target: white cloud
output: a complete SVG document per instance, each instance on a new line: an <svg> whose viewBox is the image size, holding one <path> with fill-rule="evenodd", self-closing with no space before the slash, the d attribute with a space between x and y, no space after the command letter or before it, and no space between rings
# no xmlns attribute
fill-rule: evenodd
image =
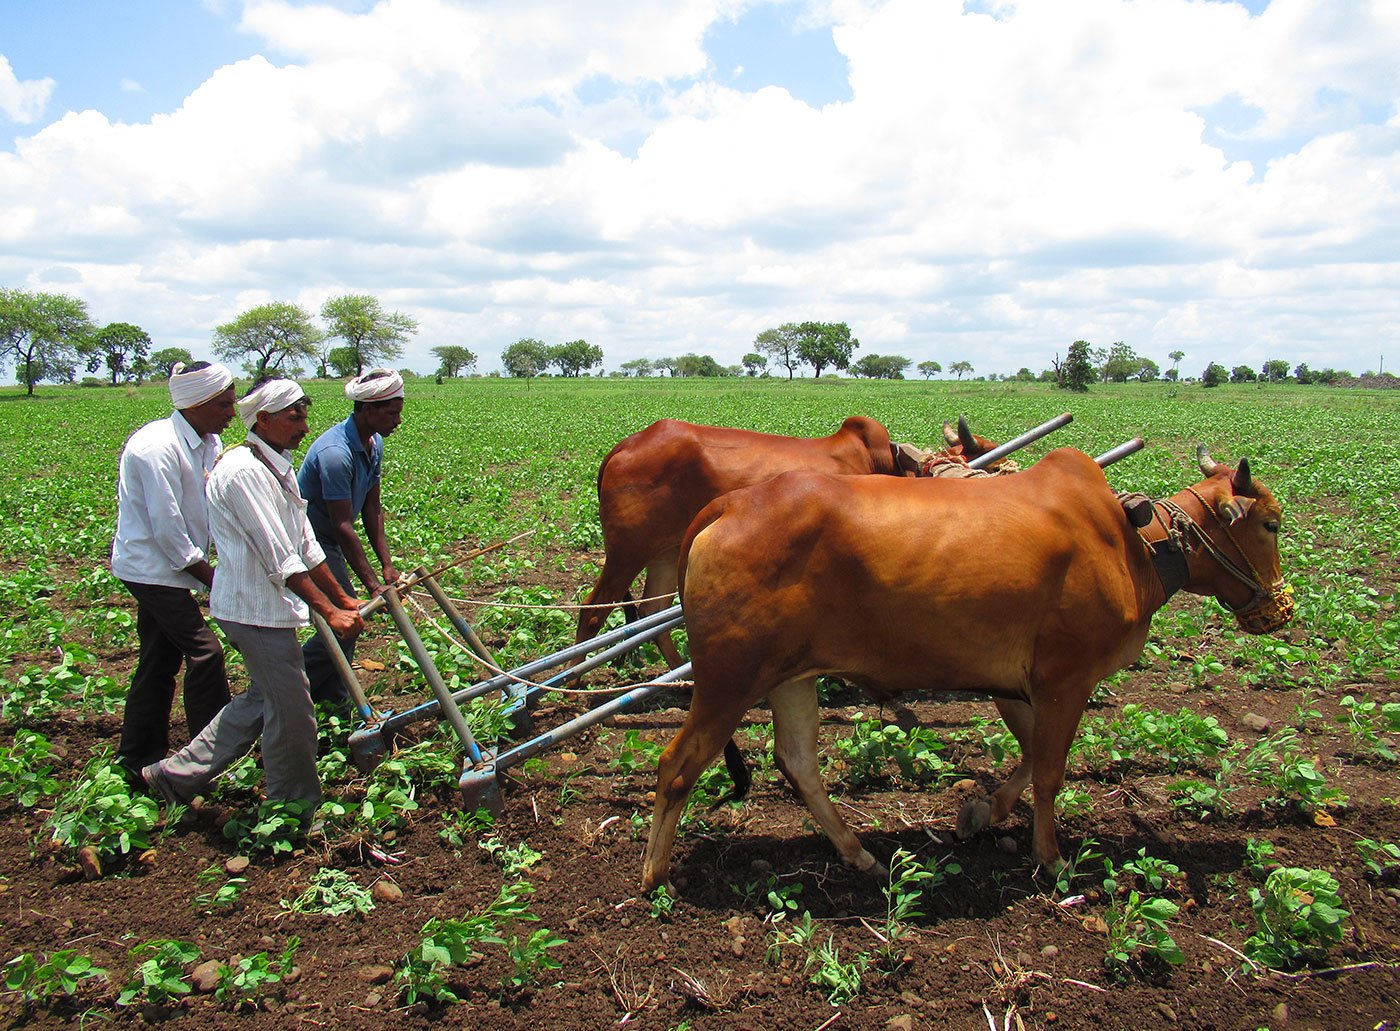
<svg viewBox="0 0 1400 1031"><path fill-rule="evenodd" d="M383 0L365 11L254 0L242 6L241 29L261 42L262 55L217 69L175 110L138 125L115 124L99 112L68 113L0 152L0 192L14 199L0 225L0 276L10 283L58 265L77 270L90 305L202 349L211 329L251 303L367 290L421 320L410 361L426 369L434 344L467 341L490 368L502 347L520 335L597 339L612 367L630 357L700 351L734 363L763 327L809 316L848 320L867 351L975 362L980 373L1042 367L1072 339L1125 340L1166 365L1165 352L1215 347L1331 355L1324 363L1363 366L1380 332L1394 333L1400 226L1400 128L1393 54L1400 51L1400 15L1393 6L1276 0L1258 17L1231 3L1039 0L971 14L953 0L812 3L804 24L825 18L851 71L852 100L814 109L778 87L738 92L704 53L706 27L737 10L739 0L637 3L620 19L614 5ZM1210 112L1234 102L1257 116L1234 135L1262 142L1268 162L1227 158ZM13 117L13 73L0 65L0 105Z"/></svg>
<svg viewBox="0 0 1400 1031"><path fill-rule="evenodd" d="M5 54L0 54L0 112L15 123L28 124L38 119L46 106L55 84L54 79L19 80Z"/></svg>

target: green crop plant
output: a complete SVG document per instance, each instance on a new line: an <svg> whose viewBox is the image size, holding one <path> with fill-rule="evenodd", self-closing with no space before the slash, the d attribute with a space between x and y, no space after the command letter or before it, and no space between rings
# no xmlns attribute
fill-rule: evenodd
<svg viewBox="0 0 1400 1031"><path fill-rule="evenodd" d="M197 880L203 884L213 884L221 881L212 890L198 894L192 901L192 908L197 912L209 915L230 911L237 907L241 895L247 884L247 879L242 876L228 876L220 865L213 864L197 875Z"/></svg>
<svg viewBox="0 0 1400 1031"><path fill-rule="evenodd" d="M329 867L322 867L312 878L307 888L290 900L280 900L281 908L294 913L339 916L348 914L365 915L375 908L371 893L359 885L347 872Z"/></svg>
<svg viewBox="0 0 1400 1031"><path fill-rule="evenodd" d="M52 752L48 740L34 731L19 730L10 745L0 749L0 802L9 801L25 809L33 808L40 799L51 797L59 791L61 784L53 775Z"/></svg>
<svg viewBox="0 0 1400 1031"><path fill-rule="evenodd" d="M1379 841L1368 838L1362 838L1355 843L1367 871L1378 880L1390 879L1400 872L1400 844L1388 841Z"/></svg>
<svg viewBox="0 0 1400 1031"><path fill-rule="evenodd" d="M834 935L829 934L824 942L819 942L810 912L805 910L799 920L779 926L774 932L765 951L765 959L776 965L783 964L786 950L795 949L802 955L802 971L807 973L811 982L822 990L831 1004L841 1006L860 993L865 972L870 964L870 956L859 953L851 961L843 961L834 940Z"/></svg>
<svg viewBox="0 0 1400 1031"><path fill-rule="evenodd" d="M952 775L953 767L938 754L946 747L927 728L915 727L907 731L898 726L864 718L863 713L855 713L850 736L835 739L834 750L844 760L850 781L857 785L883 781L891 777L891 766L904 781L915 784L926 784Z"/></svg>
<svg viewBox="0 0 1400 1031"><path fill-rule="evenodd" d="M1104 857L1105 877L1103 884L1104 890L1110 894L1117 893L1123 875L1138 878L1146 891L1160 893L1172 887L1173 883L1184 878L1181 869L1170 861L1148 856L1145 847L1138 851L1137 855L1116 867L1110 858Z"/></svg>
<svg viewBox="0 0 1400 1031"><path fill-rule="evenodd" d="M1301 966L1323 964L1330 947L1341 941L1348 911L1342 907L1336 880L1323 870L1283 867L1270 872L1262 889L1250 889L1250 899L1257 930L1244 942L1244 953L1249 959L1271 969L1288 970Z"/></svg>
<svg viewBox="0 0 1400 1031"><path fill-rule="evenodd" d="M138 961L131 978L122 988L116 1002L121 1007L143 1002L164 1007L191 992L191 986L185 979L185 968L199 957L199 949L190 942L163 939L142 943L129 950L130 956Z"/></svg>
<svg viewBox="0 0 1400 1031"><path fill-rule="evenodd" d="M537 928L524 938L514 933L505 944L506 952L512 968L501 980L502 988L509 993L517 993L537 985L540 977L545 971L561 969L562 962L548 952L568 942L547 928Z"/></svg>
<svg viewBox="0 0 1400 1031"><path fill-rule="evenodd" d="M654 920L669 920L674 909L675 899L665 885L659 885L647 894L650 918Z"/></svg>
<svg viewBox="0 0 1400 1031"><path fill-rule="evenodd" d="M302 800L266 800L257 805L253 810L240 812L227 822L223 829L224 836L235 843L239 850L249 854L267 854L276 856L289 853L303 841L309 828L311 813L310 803Z"/></svg>
<svg viewBox="0 0 1400 1031"><path fill-rule="evenodd" d="M478 847L488 853L507 876L514 876L526 872L544 858L544 854L530 847L528 843L522 841L514 845L506 845L497 837L491 836L478 841Z"/></svg>
<svg viewBox="0 0 1400 1031"><path fill-rule="evenodd" d="M610 765L613 771L625 775L630 775L645 772L653 772L663 748L660 744L642 738L636 729L626 729L623 744L616 750Z"/></svg>
<svg viewBox="0 0 1400 1031"><path fill-rule="evenodd" d="M1397 757L1394 742L1383 736L1400 734L1400 703L1394 702L1378 703L1370 698L1347 694L1340 701L1342 713L1338 720L1349 731L1356 751L1371 754L1388 761L1395 761Z"/></svg>
<svg viewBox="0 0 1400 1031"><path fill-rule="evenodd" d="M514 881L503 885L494 901L481 912L460 920L431 919L422 926L420 943L401 958L396 968L395 978L405 1003L411 1005L420 1000L429 1000L441 1003L459 1001L446 980L450 968L469 962L479 946L508 944L502 930L516 923L537 921L538 917L529 909L526 901L535 889L526 881ZM556 942L542 947L552 948Z"/></svg>
<svg viewBox="0 0 1400 1031"><path fill-rule="evenodd" d="M275 957L264 951L242 958L231 964L222 964L219 968L214 994L216 1000L228 1009L254 1009L266 995L270 986L281 983L293 969L293 960L300 944L300 938L292 936L283 952Z"/></svg>
<svg viewBox="0 0 1400 1031"><path fill-rule="evenodd" d="M1298 744L1296 730L1286 726L1274 734L1261 739L1240 763L1241 770L1254 781L1271 790L1264 803L1278 806L1295 805L1307 812L1316 812L1347 803L1346 795L1339 790L1327 787L1326 778L1313 760L1304 757Z"/></svg>
<svg viewBox="0 0 1400 1031"><path fill-rule="evenodd" d="M468 840L495 826L495 818L488 809L481 808L473 812L453 809L442 813L442 825L438 833L440 839L455 849L463 847Z"/></svg>
<svg viewBox="0 0 1400 1031"><path fill-rule="evenodd" d="M1177 904L1165 898L1144 896L1136 889L1132 889L1125 900L1114 899L1109 908L1105 922L1108 927L1105 966L1116 975L1121 977L1132 961L1143 956L1150 956L1171 965L1182 965L1184 956L1169 932L1166 924L1180 912Z"/></svg>
<svg viewBox="0 0 1400 1031"><path fill-rule="evenodd" d="M69 948L46 955L23 953L12 958L4 966L4 989L17 995L27 1009L62 998L72 997L82 982L94 979L106 980L106 970L96 966L90 958Z"/></svg>
<svg viewBox="0 0 1400 1031"><path fill-rule="evenodd" d="M881 963L888 969L894 969L903 961L903 945L912 935L909 922L924 915L919 906L924 895L930 890L942 884L947 876L961 873L961 867L955 863L933 859L922 861L906 850L898 849L890 859L888 884L882 891L886 900L886 915L879 929L879 936L882 940L878 953Z"/></svg>
<svg viewBox="0 0 1400 1031"><path fill-rule="evenodd" d="M54 844L71 851L92 847L103 860L149 849L160 813L155 801L143 795L133 795L122 776L114 769L110 754L105 749L99 751L89 762L77 782L59 797L45 827Z"/></svg>

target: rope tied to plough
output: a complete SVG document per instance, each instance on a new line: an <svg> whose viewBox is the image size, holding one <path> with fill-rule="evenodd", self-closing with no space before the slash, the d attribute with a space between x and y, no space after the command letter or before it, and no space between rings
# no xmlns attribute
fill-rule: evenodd
<svg viewBox="0 0 1400 1031"><path fill-rule="evenodd" d="M445 628L419 600L410 595L408 599L422 618L436 629L451 645L494 676L498 676L525 687L556 693L579 695L616 694L661 684L686 687L695 685L691 680L652 681L615 687L581 689L570 689L537 682L516 675L510 671L502 669L478 655Z"/></svg>
<svg viewBox="0 0 1400 1031"><path fill-rule="evenodd" d="M469 605L507 609L544 610L561 610L578 611L598 609L615 609L630 605L634 606L655 602L670 602L675 596L675 591L668 594L652 596L628 601L619 601L607 603L584 604L566 603L537 604L504 602L488 599L448 598L455 604Z"/></svg>

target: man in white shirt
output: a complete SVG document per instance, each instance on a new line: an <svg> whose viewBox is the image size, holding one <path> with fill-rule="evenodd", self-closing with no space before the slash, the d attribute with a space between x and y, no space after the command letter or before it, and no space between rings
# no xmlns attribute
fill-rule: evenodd
<svg viewBox="0 0 1400 1031"><path fill-rule="evenodd" d="M315 765L317 746L316 720L296 631L308 622L308 605L322 615L341 639L358 634L363 627L358 600L346 593L326 566L324 554L311 529L289 454L307 434L309 400L296 382L278 379L258 382L238 403L239 414L249 432L243 446L229 449L210 475L207 490L212 532L221 563L210 595L210 611L244 659L251 680L247 692L234 697L184 749L141 770L148 788L170 802L189 802L217 775L246 753L261 735L268 799L303 801L312 810L322 797Z"/></svg>
<svg viewBox="0 0 1400 1031"><path fill-rule="evenodd" d="M144 426L129 438L119 459L117 527L111 557L111 569L136 599L139 655L126 702L117 760L128 780L139 785L139 770L168 752L170 715L179 668L184 664L183 702L189 736L197 735L230 699L222 646L201 613L192 589L208 590L215 578L208 556L211 542L204 481L219 455L221 433L234 416L233 376L223 364L176 363L168 380L174 413Z"/></svg>

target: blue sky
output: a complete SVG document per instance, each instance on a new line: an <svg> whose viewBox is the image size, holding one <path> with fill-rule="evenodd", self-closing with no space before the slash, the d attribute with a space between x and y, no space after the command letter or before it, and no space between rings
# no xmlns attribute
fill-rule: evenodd
<svg viewBox="0 0 1400 1031"><path fill-rule="evenodd" d="M436 344L467 344L487 372L518 337L598 342L610 369L629 359L703 352L734 365L764 328L805 318L848 321L867 352L973 363L979 373L1042 369L1073 340L1125 341L1166 367L1170 350L1186 350L1183 370L1277 359L1361 370L1375 367L1399 328L1400 14L1372 3L1073 0L637 0L622 19L608 2L360 0L316 5L289 0L52 0L7 5L0 26L0 242L0 285L83 296L97 321L135 321L159 342L206 354L212 328L259 302L288 299L312 311L340 292L371 292L421 323L404 363L428 371Z"/></svg>

